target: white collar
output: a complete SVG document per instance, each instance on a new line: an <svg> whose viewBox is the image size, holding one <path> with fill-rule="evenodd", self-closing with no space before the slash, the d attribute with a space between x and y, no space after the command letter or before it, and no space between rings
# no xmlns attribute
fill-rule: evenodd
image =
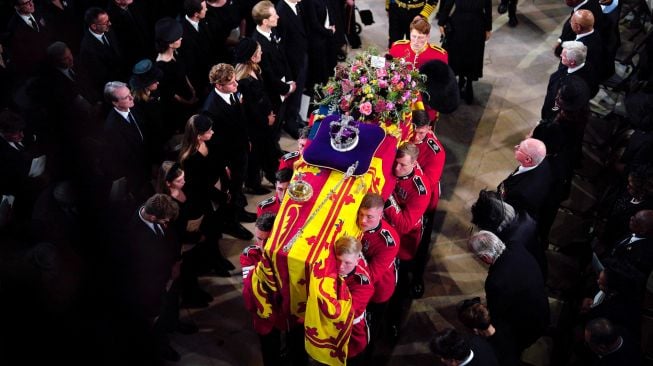
<svg viewBox="0 0 653 366"><path fill-rule="evenodd" d="M617 0L613 0L611 4L609 5L601 5L602 11L604 14L608 14L612 12L619 4L619 1Z"/></svg>
<svg viewBox="0 0 653 366"><path fill-rule="evenodd" d="M297 2L294 2L294 3L287 0L284 0L285 3L292 9L296 16L297 14L298 16L297 7Z"/></svg>
<svg viewBox="0 0 653 366"><path fill-rule="evenodd" d="M131 123L128 116L130 112L130 110L129 110L125 112L121 111L118 109L114 107L114 110L124 118L127 122Z"/></svg>
<svg viewBox="0 0 653 366"><path fill-rule="evenodd" d="M231 104L230 98L232 94L230 93L224 93L220 91L216 88L214 88L214 90L228 105L232 105Z"/></svg>
<svg viewBox="0 0 653 366"><path fill-rule="evenodd" d="M16 12L18 16L20 16L31 29L32 27L32 25L30 21L31 20L33 19L36 24L36 20L33 16L33 14L25 15ZM37 24L37 28L38 27L41 25Z"/></svg>
<svg viewBox="0 0 653 366"><path fill-rule="evenodd" d="M575 72L579 70L583 67L584 67L585 63L582 63L582 64L572 68L568 67L567 73L570 74Z"/></svg>
<svg viewBox="0 0 653 366"><path fill-rule="evenodd" d="M199 21L195 21L191 19L191 18L187 16L189 15L185 15L185 19L190 23L197 32L199 32Z"/></svg>
<svg viewBox="0 0 653 366"><path fill-rule="evenodd" d="M102 38L105 34L106 33L98 34L94 32L89 28L88 31L89 29L90 34L96 38L97 40L103 44L104 44L104 42Z"/></svg>
<svg viewBox="0 0 653 366"><path fill-rule="evenodd" d="M143 217L141 213L144 207L145 206L141 206L138 210L138 215L141 220L142 221L153 231L155 235L158 235L158 233L155 227L154 228L154 223L151 222L147 220Z"/></svg>
<svg viewBox="0 0 653 366"><path fill-rule="evenodd" d="M593 28L592 30L585 33L579 34L576 35L576 39L575 40L577 41L582 38L590 35L595 32Z"/></svg>
<svg viewBox="0 0 653 366"><path fill-rule="evenodd" d="M271 31L267 32L262 29L258 24L256 27L256 30L260 33L270 41L272 40L271 38L272 34Z"/></svg>
<svg viewBox="0 0 653 366"><path fill-rule="evenodd" d="M574 12L578 10L585 4L589 1L587 0L585 0L579 4L575 7L574 8Z"/></svg>
<svg viewBox="0 0 653 366"><path fill-rule="evenodd" d="M520 165L518 168L517 172L516 172L512 175L516 175L524 173L532 170L538 167L539 165L540 164L530 167L524 167Z"/></svg>
<svg viewBox="0 0 653 366"><path fill-rule="evenodd" d="M470 353L468 357L461 363L460 362L459 366L464 366L468 364L472 361L474 357L474 353L473 350L470 349Z"/></svg>

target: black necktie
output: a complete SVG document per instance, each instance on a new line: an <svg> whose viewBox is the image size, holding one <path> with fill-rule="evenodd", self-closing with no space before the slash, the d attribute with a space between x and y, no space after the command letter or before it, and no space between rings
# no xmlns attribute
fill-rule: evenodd
<svg viewBox="0 0 653 366"><path fill-rule="evenodd" d="M233 93L231 94L230 95L230 104L233 106L235 106L237 102L236 103L236 99Z"/></svg>
<svg viewBox="0 0 653 366"><path fill-rule="evenodd" d="M299 3L295 5L297 16L301 18L303 17L302 10L302 9L299 4Z"/></svg>
<svg viewBox="0 0 653 366"><path fill-rule="evenodd" d="M37 32L39 32L39 29L38 25L35 20L31 15L29 19L32 28Z"/></svg>
<svg viewBox="0 0 653 366"><path fill-rule="evenodd" d="M157 236L164 236L164 233L162 229L159 225L159 224L154 223L156 224L153 224Z"/></svg>
<svg viewBox="0 0 653 366"><path fill-rule="evenodd" d="M103 34L101 38L102 38L102 42L103 42L105 46L110 47L110 45L107 38L105 34Z"/></svg>
<svg viewBox="0 0 653 366"><path fill-rule="evenodd" d="M130 111L128 114L128 118L131 125L135 127L137 131L140 136L141 140L143 140L143 135L141 131L139 126Z"/></svg>

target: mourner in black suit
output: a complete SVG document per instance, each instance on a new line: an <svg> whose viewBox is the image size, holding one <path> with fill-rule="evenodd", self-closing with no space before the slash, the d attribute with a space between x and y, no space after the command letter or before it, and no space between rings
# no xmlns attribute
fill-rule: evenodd
<svg viewBox="0 0 653 366"><path fill-rule="evenodd" d="M497 190L503 199L516 209L527 211L531 217L537 219L540 210L545 201L548 197L552 183L551 170L548 162L546 159L546 147L541 141L530 138L522 141L519 145L515 146L515 158L521 165L499 185Z"/></svg>
<svg viewBox="0 0 653 366"><path fill-rule="evenodd" d="M296 81L296 90L288 96L284 103L285 109L280 115L283 125L284 130L290 134L294 139L298 138L299 128L303 127L305 116L300 116L299 111L308 69L308 41L306 19L303 6L305 5L298 0L284 0L278 2L276 8L279 18L277 29L278 34L282 41L281 45L287 59L291 74L291 79Z"/></svg>
<svg viewBox="0 0 653 366"><path fill-rule="evenodd" d="M617 243L612 250L610 256L616 259L626 261L630 263L642 273L646 277L650 274L653 269L653 210L641 210L631 217L629 225L632 234Z"/></svg>
<svg viewBox="0 0 653 366"><path fill-rule="evenodd" d="M515 339L518 350L523 350L529 346L542 335L549 323L549 306L544 287L544 280L537 264L533 257L525 250L518 246L507 248L496 235L488 231L481 231L469 238L468 245L470 250L478 256L480 260L490 265L485 284L485 289L488 308L493 321L503 323L508 326Z"/></svg>
<svg viewBox="0 0 653 366"><path fill-rule="evenodd" d="M50 40L49 30L44 18L37 12L35 12L35 6L33 1L23 0L13 0L14 6L16 11L7 24L8 38L8 58L13 69L19 77L24 78L32 76L37 72L41 62L45 60L46 52L46 48Z"/></svg>
<svg viewBox="0 0 653 366"><path fill-rule="evenodd" d="M214 53L215 46L214 41L207 25L204 20L207 12L207 6L205 1L201 0L188 0L184 2L185 16L180 20L183 30L183 41L179 50L180 51L181 61L184 65L188 78L196 92L199 99L203 99L209 93L209 85L207 76L211 67L217 62L217 58Z"/></svg>
<svg viewBox="0 0 653 366"><path fill-rule="evenodd" d="M443 365L463 365L486 366L498 366L499 364L493 349L486 340L478 336L472 336L467 338L453 328L449 328L438 332L434 336L431 340L429 346L432 352L439 360Z"/></svg>
<svg viewBox="0 0 653 366"><path fill-rule="evenodd" d="M642 355L637 342L627 335L611 322L604 318L598 318L589 322L585 327L584 338L586 343L591 351L596 355L592 360L588 360L588 363L595 366L610 366L631 365L636 366L641 364Z"/></svg>
<svg viewBox="0 0 653 366"><path fill-rule="evenodd" d="M496 193L481 190L478 199L472 207L472 223L482 230L487 230L498 236L504 243L508 247L519 246L524 248L535 258L539 265L544 278L546 278L547 270L546 255L538 237L537 224L526 211L520 210L516 210L510 205L500 200Z"/></svg>
<svg viewBox="0 0 653 366"><path fill-rule="evenodd" d="M210 117L214 123L213 128L216 135L208 142L208 146L221 154L225 159L230 172L229 187L233 202L236 207L244 208L248 203L242 192L247 166L247 155L249 150L248 127L241 105L240 97L237 93L238 84L235 78L235 71L232 65L225 64L218 64L213 67L209 74L209 79L214 88L207 97L202 108L202 113Z"/></svg>
<svg viewBox="0 0 653 366"><path fill-rule="evenodd" d="M113 107L109 112L104 127L104 137L108 150L105 157L106 164L111 179L115 180L125 177L127 181L127 188L135 197L139 197L149 178L148 174L150 170L148 165L146 149L147 134L146 130L147 124L143 117L132 110L134 104L133 97L126 84L119 82L109 82L105 87L105 94L108 102L112 103Z"/></svg>
<svg viewBox="0 0 653 366"><path fill-rule="evenodd" d="M89 8L85 14L85 21L88 27L84 32L80 49L78 60L80 71L83 75L85 80L88 84L89 93L93 93L91 97L94 102L100 101L104 84L113 80L127 80L127 70L123 62L122 53L119 46L119 42L114 34L110 29L111 25L108 14L102 8Z"/></svg>
<svg viewBox="0 0 653 366"><path fill-rule="evenodd" d="M329 77L333 75L333 70L337 62L337 48L335 40L336 18L337 14L335 2L332 0L313 0L303 3L307 20L309 39L308 53L309 57L309 67L306 88L312 91L312 86L316 84L325 83Z"/></svg>
<svg viewBox="0 0 653 366"><path fill-rule="evenodd" d="M130 67L143 58L151 58L154 54L152 27L148 27L148 25L144 10L138 5L141 3L135 3L131 1L117 0L110 0L107 8L107 12L111 20L112 28L120 45L126 65Z"/></svg>
<svg viewBox="0 0 653 366"><path fill-rule="evenodd" d="M279 116L282 99L287 97L296 90L296 85L292 76L284 50L280 43L284 41L279 38L275 31L279 18L273 4L268 1L262 1L255 5L252 11L253 18L257 25L253 33L252 38L260 44L263 53L260 66L268 95L275 109L277 115ZM277 136L274 136L278 139L279 123L277 121Z"/></svg>
<svg viewBox="0 0 653 366"><path fill-rule="evenodd" d="M591 66L598 81L598 79L602 73L602 68L605 64L604 59L604 48L602 40L598 30L594 29L594 17L591 11L584 9L582 9L575 12L570 21L572 29L575 35L575 40L584 44L587 48L586 62ZM563 66L561 62L559 67Z"/></svg>
<svg viewBox="0 0 653 366"><path fill-rule="evenodd" d="M577 10L584 9L590 10L594 17L594 28L601 32L603 28L603 14L598 0L565 0L567 5L572 8L569 18L564 22L560 37L558 39L554 52L556 56L560 56L562 51L562 42L573 40L577 37L572 29L570 21L572 17Z"/></svg>

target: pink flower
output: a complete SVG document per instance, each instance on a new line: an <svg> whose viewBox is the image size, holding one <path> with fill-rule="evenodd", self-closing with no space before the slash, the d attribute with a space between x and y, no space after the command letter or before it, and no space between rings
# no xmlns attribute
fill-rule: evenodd
<svg viewBox="0 0 653 366"><path fill-rule="evenodd" d="M346 99L342 99L340 103L340 109L343 111L349 111L349 104Z"/></svg>
<svg viewBox="0 0 653 366"><path fill-rule="evenodd" d="M374 107L374 111L377 113L380 113L384 111L386 106L385 102L382 100L378 100L375 105Z"/></svg>
<svg viewBox="0 0 653 366"><path fill-rule="evenodd" d="M368 78L364 76L361 76L360 79L359 78L361 84L367 84L368 80Z"/></svg>
<svg viewBox="0 0 653 366"><path fill-rule="evenodd" d="M401 79L400 75L396 73L395 73L391 79L391 83L394 84L398 84Z"/></svg>
<svg viewBox="0 0 653 366"><path fill-rule="evenodd" d="M384 88L384 89L388 87L388 83L387 80L379 79L378 84L380 88Z"/></svg>
<svg viewBox="0 0 653 366"><path fill-rule="evenodd" d="M369 102L365 102L361 104L359 108L360 113L366 116L369 116L372 112L372 104Z"/></svg>
<svg viewBox="0 0 653 366"><path fill-rule="evenodd" d="M387 72L386 72L385 68L380 68L376 70L377 79L378 78L386 77L387 76Z"/></svg>
<svg viewBox="0 0 653 366"><path fill-rule="evenodd" d="M387 102L385 108L388 110L393 110L395 108L395 104L392 102Z"/></svg>
<svg viewBox="0 0 653 366"><path fill-rule="evenodd" d="M343 93L343 94L347 94L351 92L353 90L354 86L351 80L346 79L341 81L341 85Z"/></svg>
<svg viewBox="0 0 653 366"><path fill-rule="evenodd" d="M406 79L409 83L411 80L411 75L409 74L408 73Z"/></svg>
<svg viewBox="0 0 653 366"><path fill-rule="evenodd" d="M328 88L327 86L327 93L329 94L333 94L335 89L334 88L333 86L329 86Z"/></svg>

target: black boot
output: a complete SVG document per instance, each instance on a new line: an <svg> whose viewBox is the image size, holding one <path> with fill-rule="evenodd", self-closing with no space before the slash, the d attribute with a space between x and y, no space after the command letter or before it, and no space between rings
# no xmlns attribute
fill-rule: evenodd
<svg viewBox="0 0 653 366"><path fill-rule="evenodd" d="M464 92L464 96L463 96L467 104L472 104L473 100L473 92L472 81L469 77L466 81L465 91Z"/></svg>

